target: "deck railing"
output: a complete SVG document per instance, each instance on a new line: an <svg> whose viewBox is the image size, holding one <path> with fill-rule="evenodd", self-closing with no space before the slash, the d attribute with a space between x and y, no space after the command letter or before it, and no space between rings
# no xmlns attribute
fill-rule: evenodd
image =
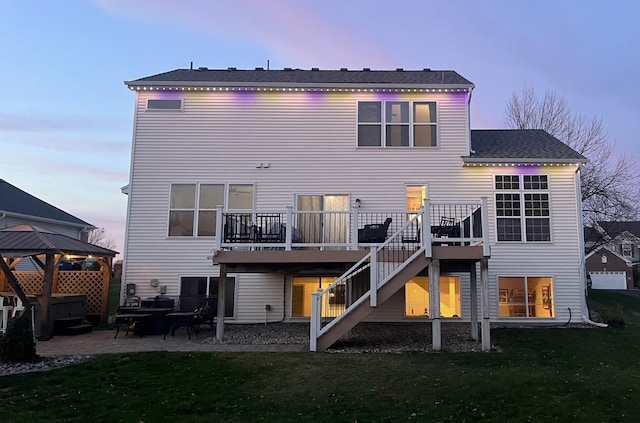
<svg viewBox="0 0 640 423"><path fill-rule="evenodd" d="M380 245L389 239L388 248L402 250L417 249L425 245L428 254L432 245L483 245L488 249L487 234L486 197L479 202L436 203L427 200L424 207L418 211L381 210L377 211L363 211L356 209L349 211L294 211L291 206L284 210L226 210L221 207L217 209L216 230L216 249L268 249L293 250L302 248L333 249L359 249Z"/></svg>

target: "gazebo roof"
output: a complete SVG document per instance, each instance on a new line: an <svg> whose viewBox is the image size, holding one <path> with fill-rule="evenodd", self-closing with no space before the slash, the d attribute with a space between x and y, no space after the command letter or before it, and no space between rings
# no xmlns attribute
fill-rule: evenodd
<svg viewBox="0 0 640 423"><path fill-rule="evenodd" d="M118 252L85 242L29 224L24 224L7 228L0 230L0 255L7 257L20 257L36 255L48 253L54 253L68 255L78 255L106 257L114 257Z"/></svg>

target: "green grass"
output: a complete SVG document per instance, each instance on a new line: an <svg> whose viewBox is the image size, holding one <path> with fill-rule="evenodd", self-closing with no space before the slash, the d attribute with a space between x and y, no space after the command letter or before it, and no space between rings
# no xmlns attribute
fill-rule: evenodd
<svg viewBox="0 0 640 423"><path fill-rule="evenodd" d="M610 422L637 421L640 408L640 365L636 359L640 353L639 299L610 293L593 293L588 299L595 309L615 311L628 325L621 329L570 328L534 329L497 329L492 331L493 341L503 352L481 353L422 353L400 354L169 353L162 352L100 356L90 361L55 371L0 377L0 421L89 421L160 422L165 421L266 422L354 422L439 421L538 422L544 421L573 422Z"/></svg>

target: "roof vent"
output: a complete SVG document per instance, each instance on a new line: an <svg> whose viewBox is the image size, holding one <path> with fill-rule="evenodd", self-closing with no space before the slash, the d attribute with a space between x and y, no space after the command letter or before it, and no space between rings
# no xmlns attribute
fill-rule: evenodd
<svg viewBox="0 0 640 423"><path fill-rule="evenodd" d="M429 72L432 70L429 68L423 68L423 71L425 72Z"/></svg>
<svg viewBox="0 0 640 423"><path fill-rule="evenodd" d="M348 71L348 68L340 68L340 71Z"/></svg>
<svg viewBox="0 0 640 423"><path fill-rule="evenodd" d="M396 71L399 72L403 72L404 71L403 68L396 68Z"/></svg>
<svg viewBox="0 0 640 423"><path fill-rule="evenodd" d="M208 68L206 67L199 67L198 70L201 71L208 71Z"/></svg>
<svg viewBox="0 0 640 423"><path fill-rule="evenodd" d="M258 71L262 71L265 69L262 67L256 67L255 70Z"/></svg>
<svg viewBox="0 0 640 423"><path fill-rule="evenodd" d="M363 68L363 71L368 72L372 70L369 68Z"/></svg>
<svg viewBox="0 0 640 423"><path fill-rule="evenodd" d="M235 71L238 69L235 67L229 67L228 70L231 71Z"/></svg>
<svg viewBox="0 0 640 423"><path fill-rule="evenodd" d="M319 71L319 68L315 67L310 69L313 71Z"/></svg>

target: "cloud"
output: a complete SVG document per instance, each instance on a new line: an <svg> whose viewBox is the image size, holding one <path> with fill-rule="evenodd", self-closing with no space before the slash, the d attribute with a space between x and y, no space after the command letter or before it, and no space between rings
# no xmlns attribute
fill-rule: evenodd
<svg viewBox="0 0 640 423"><path fill-rule="evenodd" d="M323 7L323 3L294 1L290 0L266 1L255 0L233 1L184 0L180 2L161 0L142 0L134 2L127 0L91 0L94 4L108 13L125 18L176 26L182 29L201 32L216 37L243 39L262 46L288 67L315 67L319 66L335 68L346 67L389 67L398 62L398 58L349 26L339 25L331 19L330 7Z"/></svg>

